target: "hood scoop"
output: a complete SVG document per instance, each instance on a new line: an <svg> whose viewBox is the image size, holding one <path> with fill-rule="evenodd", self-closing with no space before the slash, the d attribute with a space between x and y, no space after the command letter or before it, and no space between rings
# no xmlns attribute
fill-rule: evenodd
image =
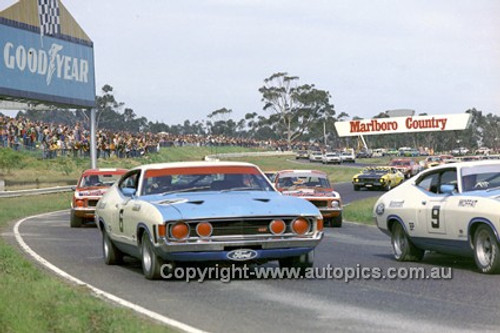
<svg viewBox="0 0 500 333"><path fill-rule="evenodd" d="M265 202L266 203L270 201L270 199L264 198L254 198L253 200L261 202Z"/></svg>
<svg viewBox="0 0 500 333"><path fill-rule="evenodd" d="M204 201L202 200L195 200L191 201L186 202L190 204L200 205L204 203Z"/></svg>
<svg viewBox="0 0 500 333"><path fill-rule="evenodd" d="M177 198L179 199L172 199L162 200L155 203L163 205L168 205L184 203L188 201L187 199Z"/></svg>

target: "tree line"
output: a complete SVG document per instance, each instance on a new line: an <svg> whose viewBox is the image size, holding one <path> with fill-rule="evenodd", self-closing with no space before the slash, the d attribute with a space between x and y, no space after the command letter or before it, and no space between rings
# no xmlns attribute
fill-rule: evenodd
<svg viewBox="0 0 500 333"><path fill-rule="evenodd" d="M159 133L164 132L175 135L221 135L229 137L244 138L259 140L286 140L290 146L299 142L306 144L323 144L333 148L353 147L357 145L357 138L339 138L335 131L334 122L347 120L351 117L345 112L337 113L331 101L332 97L329 91L317 88L314 84L300 82L300 78L284 72L278 72L265 79L259 90L263 105L262 112L251 112L246 114L239 120L232 117L232 109L224 107L209 112L204 120L187 119L181 124L166 124L162 122L152 121L143 116L139 117L133 109L126 107L124 102L116 101L113 92L113 87L108 84L104 85L96 98L96 109L98 128L118 131ZM473 108L463 111L471 114L471 123L468 129L461 131L434 132L378 135L364 137L370 148L386 147L385 148L406 146L431 148L436 151L444 151L463 146L473 149L482 146L498 148L500 137L499 129L500 117L491 113L486 114ZM58 109L45 111L20 111L18 115L34 120L47 121L72 125L77 122L89 124L89 115L87 110L64 110ZM380 112L371 118L387 117L386 112ZM363 119L354 115L352 119Z"/></svg>

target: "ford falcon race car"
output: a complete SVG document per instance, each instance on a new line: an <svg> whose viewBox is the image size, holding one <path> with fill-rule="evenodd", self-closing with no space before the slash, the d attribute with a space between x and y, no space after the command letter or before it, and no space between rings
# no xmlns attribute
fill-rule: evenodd
<svg viewBox="0 0 500 333"><path fill-rule="evenodd" d="M276 189L285 195L303 198L309 201L319 208L324 219L331 227L342 227L342 202L340 194L334 191L325 172L310 170L284 170L279 172L276 177L275 184Z"/></svg>
<svg viewBox="0 0 500 333"><path fill-rule="evenodd" d="M405 177L405 178L409 178L415 175L420 171L420 167L418 163L417 163L413 160L409 158L399 158L397 159L392 159L389 164L389 166L397 168L398 170L402 172Z"/></svg>
<svg viewBox="0 0 500 333"><path fill-rule="evenodd" d="M161 278L163 264L168 262L170 269L177 262L219 261L259 263L275 260L283 267L312 267L314 250L323 236L323 222L321 214L315 206L302 199L284 196L276 191L259 168L253 164L232 162L187 162L144 165L131 170L120 179L100 200L96 212L96 222L102 233L105 264L119 264L125 254L141 259L143 272L147 279Z"/></svg>
<svg viewBox="0 0 500 333"><path fill-rule="evenodd" d="M295 158L298 159L309 159L309 151L305 150L298 150L296 153Z"/></svg>
<svg viewBox="0 0 500 333"><path fill-rule="evenodd" d="M391 191L381 196L374 206L374 216L379 229L390 236L395 259L399 261L422 260L425 250L429 250L458 255L473 256L480 271L486 273L495 273L500 271L500 249L499 245L500 215L500 161L479 161L440 165L424 171Z"/></svg>
<svg viewBox="0 0 500 333"><path fill-rule="evenodd" d="M453 156L449 155L438 155L434 156L430 156L426 158L423 162L423 168L427 169L430 168L443 164L454 163L459 162Z"/></svg>
<svg viewBox="0 0 500 333"><path fill-rule="evenodd" d="M324 164L328 164L332 163L337 164L341 164L342 162L342 160L339 153L335 152L328 152L324 154L322 158L322 163Z"/></svg>
<svg viewBox="0 0 500 333"><path fill-rule="evenodd" d="M322 162L323 158L323 155L321 151L311 151L309 155L309 161L312 162Z"/></svg>
<svg viewBox="0 0 500 333"><path fill-rule="evenodd" d="M83 172L74 190L71 204L70 225L72 227L80 227L84 221L93 221L95 209L98 201L111 185L122 175L128 171L125 169L90 169Z"/></svg>
<svg viewBox="0 0 500 333"><path fill-rule="evenodd" d="M377 167L368 167L362 170L362 172L357 174L353 176L352 181L353 187L355 191L359 191L362 188L373 189L382 189L388 191L392 188L399 185L404 181L405 177L399 170L394 167L388 166L379 166Z"/></svg>

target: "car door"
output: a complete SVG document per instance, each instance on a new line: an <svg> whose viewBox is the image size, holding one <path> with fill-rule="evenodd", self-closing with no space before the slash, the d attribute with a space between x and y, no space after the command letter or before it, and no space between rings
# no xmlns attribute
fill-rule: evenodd
<svg viewBox="0 0 500 333"><path fill-rule="evenodd" d="M124 176L118 185L120 196L115 205L115 215L112 223L112 233L119 241L130 244L132 243L130 230L130 226L125 223L127 214L129 210L128 208L132 206L132 202L137 194L138 182L140 174L140 170L133 170Z"/></svg>
<svg viewBox="0 0 500 333"><path fill-rule="evenodd" d="M426 226L427 237L434 238L448 238L447 234L446 215L446 207L450 198L450 193L442 193L441 188L442 185L451 185L457 188L457 173L456 168L445 168L431 174L432 178L430 182L429 194L427 200L422 200L421 204L422 208L419 213L419 217Z"/></svg>

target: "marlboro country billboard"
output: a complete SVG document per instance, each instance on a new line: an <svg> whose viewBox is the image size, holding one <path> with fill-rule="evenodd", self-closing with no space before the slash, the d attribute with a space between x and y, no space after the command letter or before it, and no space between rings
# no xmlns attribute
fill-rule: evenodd
<svg viewBox="0 0 500 333"><path fill-rule="evenodd" d="M379 118L356 120L341 122L336 122L335 126L339 137L366 135L374 135L419 132L459 130L463 130L468 127L470 119L470 114L466 113L462 114L425 116L392 117L394 118Z"/></svg>

